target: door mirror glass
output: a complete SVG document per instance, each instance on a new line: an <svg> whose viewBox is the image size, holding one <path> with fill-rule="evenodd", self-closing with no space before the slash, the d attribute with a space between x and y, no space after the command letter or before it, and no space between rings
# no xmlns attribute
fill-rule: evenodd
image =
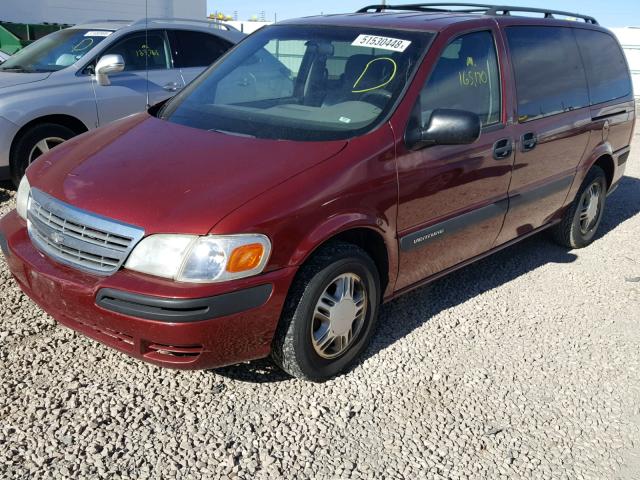
<svg viewBox="0 0 640 480"><path fill-rule="evenodd" d="M109 75L120 73L125 70L125 63L123 57L117 54L108 54L101 57L96 66L95 71L99 85L106 86L110 85Z"/></svg>
<svg viewBox="0 0 640 480"><path fill-rule="evenodd" d="M407 136L407 144L412 149L422 148L433 145L457 145L470 144L474 142L479 138L481 130L481 121L479 116L472 112L460 110L448 109L436 109L431 113L428 125L424 128L420 128L410 131Z"/></svg>

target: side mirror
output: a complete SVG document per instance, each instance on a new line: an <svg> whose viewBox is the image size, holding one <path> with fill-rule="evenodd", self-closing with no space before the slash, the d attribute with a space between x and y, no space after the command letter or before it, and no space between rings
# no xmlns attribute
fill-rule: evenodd
<svg viewBox="0 0 640 480"><path fill-rule="evenodd" d="M419 128L408 131L406 139L409 148L415 150L433 145L457 145L470 144L476 141L479 137L481 129L481 122L478 115L468 111L449 109L435 109L432 113L428 124L425 129Z"/></svg>
<svg viewBox="0 0 640 480"><path fill-rule="evenodd" d="M117 54L109 54L100 58L95 69L98 84L102 86L106 86L110 85L109 75L119 73L123 71L125 67L125 63L123 57Z"/></svg>

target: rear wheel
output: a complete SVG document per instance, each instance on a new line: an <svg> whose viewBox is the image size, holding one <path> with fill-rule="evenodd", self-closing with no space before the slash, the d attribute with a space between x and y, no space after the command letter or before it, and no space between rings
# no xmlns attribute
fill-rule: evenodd
<svg viewBox="0 0 640 480"><path fill-rule="evenodd" d="M34 126L25 132L18 140L12 150L11 165L12 182L17 186L29 165L42 155L53 148L76 135L74 131L62 125L45 123Z"/></svg>
<svg viewBox="0 0 640 480"><path fill-rule="evenodd" d="M275 361L283 370L296 377L316 381L321 381L333 377L345 369L359 356L369 343L377 318L380 299L380 280L375 264L363 250L351 244L337 243L323 248L301 267L288 296L274 341L272 355Z"/></svg>
<svg viewBox="0 0 640 480"><path fill-rule="evenodd" d="M556 241L560 244L569 248L580 248L588 246L594 239L602 218L606 202L607 184L605 172L598 166L593 166L589 171L574 200L565 213L560 223L554 227L552 232Z"/></svg>

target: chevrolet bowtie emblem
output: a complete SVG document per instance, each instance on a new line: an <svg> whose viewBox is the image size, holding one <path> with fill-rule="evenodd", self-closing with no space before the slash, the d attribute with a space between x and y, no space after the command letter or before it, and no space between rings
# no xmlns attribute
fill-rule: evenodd
<svg viewBox="0 0 640 480"><path fill-rule="evenodd" d="M51 242L57 245L61 245L63 243L64 239L64 235L58 232L54 232L50 235L49 239L50 237Z"/></svg>

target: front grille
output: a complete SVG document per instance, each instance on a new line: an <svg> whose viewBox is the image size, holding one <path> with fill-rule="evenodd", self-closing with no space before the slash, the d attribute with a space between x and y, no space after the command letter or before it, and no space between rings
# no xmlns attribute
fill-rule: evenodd
<svg viewBox="0 0 640 480"><path fill-rule="evenodd" d="M107 275L119 270L133 248L145 234L142 229L84 211L60 201L37 189L32 187L28 210L28 230L32 241L36 247L53 259L60 262L88 272Z"/></svg>

